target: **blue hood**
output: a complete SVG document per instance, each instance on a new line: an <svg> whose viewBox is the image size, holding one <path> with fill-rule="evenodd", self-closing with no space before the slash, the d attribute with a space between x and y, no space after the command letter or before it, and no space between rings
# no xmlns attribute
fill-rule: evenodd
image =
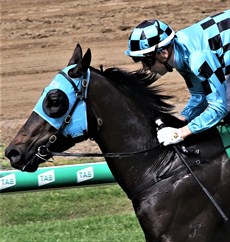
<svg viewBox="0 0 230 242"><path fill-rule="evenodd" d="M51 125L58 130L62 125L66 117L69 113L75 102L77 97L76 93L71 83L61 74L57 74L52 81L44 90L33 111L37 113L41 117ZM46 97L48 92L53 89L59 89L63 91L67 95L69 102L69 107L67 112L62 117L56 118L51 118L44 112L43 107L43 102ZM72 118L69 124L64 128L63 133L65 136L69 135L73 138L84 135L84 133L88 131L87 117L86 108L86 104L84 100L80 100L72 115ZM78 78L71 78L81 92L83 76ZM72 65L61 70L68 75L68 71L77 65ZM87 86L88 87L90 75L90 71L88 68L87 75ZM85 98L87 95L87 87L85 91Z"/></svg>

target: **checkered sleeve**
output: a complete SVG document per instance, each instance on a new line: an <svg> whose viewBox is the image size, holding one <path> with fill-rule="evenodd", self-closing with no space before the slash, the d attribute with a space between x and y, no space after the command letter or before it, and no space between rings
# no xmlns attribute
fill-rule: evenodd
<svg viewBox="0 0 230 242"><path fill-rule="evenodd" d="M192 133L197 133L205 130L210 128L220 121L227 113L227 99L226 92L225 75L223 70L223 66L220 62L216 54L211 51L198 51L191 54L190 59L190 66L193 73L197 76L200 81L202 93L200 95L204 95L207 103L207 108L196 117L190 121L188 125Z"/></svg>

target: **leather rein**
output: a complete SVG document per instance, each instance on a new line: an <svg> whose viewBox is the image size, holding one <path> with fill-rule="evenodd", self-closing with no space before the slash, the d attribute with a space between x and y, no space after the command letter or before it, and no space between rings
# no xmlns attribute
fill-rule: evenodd
<svg viewBox="0 0 230 242"><path fill-rule="evenodd" d="M50 152L51 155L54 156L73 157L95 157L120 158L135 156L141 154L146 153L155 149L161 146L160 142L159 144L156 145L148 149L146 149L138 151L131 152L127 152L107 153L77 153L57 152Z"/></svg>

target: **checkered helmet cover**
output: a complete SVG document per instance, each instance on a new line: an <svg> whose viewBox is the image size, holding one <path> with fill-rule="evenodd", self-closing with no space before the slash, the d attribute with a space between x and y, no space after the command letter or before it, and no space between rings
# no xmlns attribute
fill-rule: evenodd
<svg viewBox="0 0 230 242"><path fill-rule="evenodd" d="M163 22L159 20L146 20L141 23L135 28L133 30L130 35L128 42L128 50L125 51L125 54L129 56L138 57L143 57L148 53L152 52L161 47L166 46L171 42L175 35L175 33L168 25Z"/></svg>

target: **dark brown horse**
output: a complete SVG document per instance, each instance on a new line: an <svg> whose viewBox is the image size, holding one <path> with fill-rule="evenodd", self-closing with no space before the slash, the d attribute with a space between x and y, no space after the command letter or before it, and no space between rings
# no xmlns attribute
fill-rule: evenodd
<svg viewBox="0 0 230 242"><path fill-rule="evenodd" d="M106 157L107 162L115 178L132 202L136 214L147 241L158 242L230 242L230 228L229 223L224 223L222 218L200 187L182 163L178 155L170 145L166 147L159 145L156 136L155 118L161 116L166 126L180 127L184 124L170 113L171 106L165 103L167 97L159 94L159 88L151 85L155 78L142 71L128 73L117 68L112 68L102 71L90 67L91 53L89 48L83 58L81 47L77 45L67 67L61 71L44 91L31 115L4 153L10 159L12 167L25 171L32 172L36 170L41 162L45 161L51 157L53 152L62 152L83 139L92 138L96 141L103 153L120 153L124 155ZM187 148L186 152L182 155L200 181L208 189L228 217L230 213L230 162L225 152L216 127L197 135L193 136L185 141L183 145ZM200 150L199 154L191 150ZM188 150L192 151L185 154Z"/></svg>

